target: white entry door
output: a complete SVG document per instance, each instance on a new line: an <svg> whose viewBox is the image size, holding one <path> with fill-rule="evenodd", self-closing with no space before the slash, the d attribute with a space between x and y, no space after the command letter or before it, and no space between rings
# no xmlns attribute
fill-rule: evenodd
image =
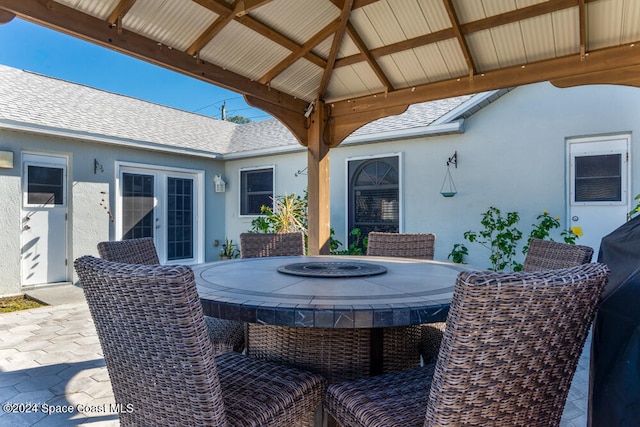
<svg viewBox="0 0 640 427"><path fill-rule="evenodd" d="M68 281L67 240L67 157L24 153L22 164L22 182L23 198L21 218L21 266L23 286L42 285Z"/></svg>
<svg viewBox="0 0 640 427"><path fill-rule="evenodd" d="M628 156L630 135L615 135L617 136L594 138L577 138L568 140L569 146L569 177L568 182L570 199L568 213L569 227L579 226L584 234L576 242L594 248L594 260L596 259L602 237L624 224L629 207L629 163Z"/></svg>

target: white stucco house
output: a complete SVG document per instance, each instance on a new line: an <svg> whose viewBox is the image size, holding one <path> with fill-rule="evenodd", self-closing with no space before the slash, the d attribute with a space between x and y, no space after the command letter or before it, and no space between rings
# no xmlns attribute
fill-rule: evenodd
<svg viewBox="0 0 640 427"><path fill-rule="evenodd" d="M34 286L75 281L72 260L84 254L95 254L98 241L153 235L162 263L196 263L216 260L225 237L237 240L239 234L249 229L260 205L271 196L305 192L307 152L277 120L238 125L0 65L0 195L4 203L0 215L0 296L20 293ZM602 237L625 221L634 196L640 191L640 174L633 165L640 163L640 89L620 86L585 86L559 90L547 82L522 87L413 105L404 114L379 120L359 129L331 153L331 224L339 241L348 242L348 232L355 227L406 232L433 232L437 234L435 259L445 261L455 243L464 243L463 232L479 229L481 214L491 206L521 214L520 229L527 233L543 209L560 218L564 228L579 225L584 233L579 242L597 248ZM482 268L489 266L487 250L466 242L470 250L467 262ZM443 197L441 191L448 191L448 169L457 191L453 197Z"/></svg>

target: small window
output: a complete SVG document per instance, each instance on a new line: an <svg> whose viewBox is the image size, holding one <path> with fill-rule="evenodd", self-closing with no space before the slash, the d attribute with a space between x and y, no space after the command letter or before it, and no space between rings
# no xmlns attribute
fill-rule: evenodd
<svg viewBox="0 0 640 427"><path fill-rule="evenodd" d="M57 167L46 167L42 166L28 165L27 180L27 203L30 205L64 205L64 169Z"/></svg>
<svg viewBox="0 0 640 427"><path fill-rule="evenodd" d="M240 215L260 215L262 205L273 206L272 196L273 198L273 168L266 168L262 169L241 170L241 192Z"/></svg>
<svg viewBox="0 0 640 427"><path fill-rule="evenodd" d="M608 155L575 156L575 202L618 202L622 200L622 169L621 154L612 154Z"/></svg>

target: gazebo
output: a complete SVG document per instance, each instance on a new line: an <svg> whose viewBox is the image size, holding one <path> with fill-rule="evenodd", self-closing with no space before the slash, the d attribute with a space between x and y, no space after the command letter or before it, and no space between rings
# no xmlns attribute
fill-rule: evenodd
<svg viewBox="0 0 640 427"><path fill-rule="evenodd" d="M640 85L640 3L635 1L599 0L239 0L0 0L0 23L7 23L16 16L170 69L242 94L248 103L271 114L285 124L308 151L309 254L329 253L329 171L330 149L339 145L350 133L372 120L404 112L410 104L543 81L562 87L589 84Z"/></svg>

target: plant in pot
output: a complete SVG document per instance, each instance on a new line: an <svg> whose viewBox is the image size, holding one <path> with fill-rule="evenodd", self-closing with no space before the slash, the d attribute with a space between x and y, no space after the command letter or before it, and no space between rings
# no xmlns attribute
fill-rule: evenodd
<svg viewBox="0 0 640 427"><path fill-rule="evenodd" d="M220 259L223 260L238 258L240 254L239 249L238 251L237 246L232 239L225 238L225 242L222 247L220 254Z"/></svg>

